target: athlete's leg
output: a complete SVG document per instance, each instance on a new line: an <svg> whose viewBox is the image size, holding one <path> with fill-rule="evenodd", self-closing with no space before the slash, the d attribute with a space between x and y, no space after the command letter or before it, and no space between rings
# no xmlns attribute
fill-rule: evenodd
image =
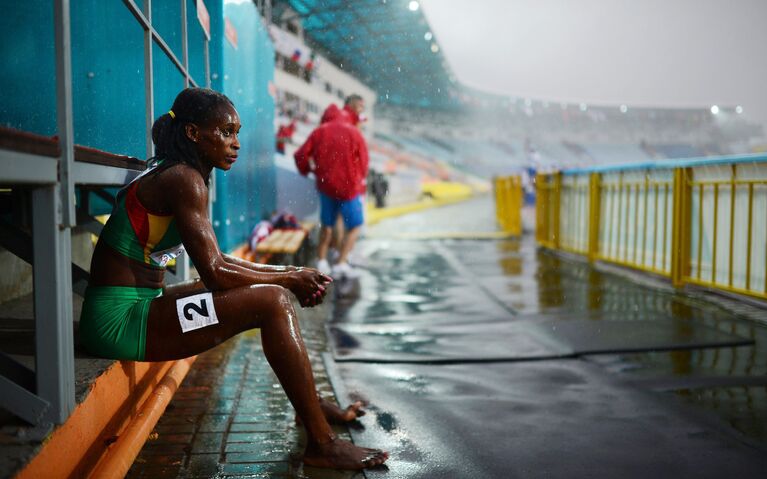
<svg viewBox="0 0 767 479"><path fill-rule="evenodd" d="M308 439L305 463L317 466L355 469L383 464L388 455L382 451L362 448L336 439L324 416L318 400L311 368L288 291L281 287L269 285L258 285L198 295L164 295L152 301L148 316L145 360L152 361L182 358L200 353L247 329L260 328L265 355L307 430ZM197 329L190 329L191 322L196 326L208 324Z"/></svg>
<svg viewBox="0 0 767 479"><path fill-rule="evenodd" d="M206 291L204 283L199 278L164 286L163 291L163 295L173 295L190 294L196 292L198 293Z"/></svg>

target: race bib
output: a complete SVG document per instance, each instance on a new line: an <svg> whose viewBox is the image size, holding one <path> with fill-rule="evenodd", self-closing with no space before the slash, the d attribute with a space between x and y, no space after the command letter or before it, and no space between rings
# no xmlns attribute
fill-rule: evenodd
<svg viewBox="0 0 767 479"><path fill-rule="evenodd" d="M181 327L183 333L219 323L218 322L213 302L212 293L208 292L181 298L176 301L177 311L178 317Z"/></svg>
<svg viewBox="0 0 767 479"><path fill-rule="evenodd" d="M160 251L154 252L149 255L152 260L161 267L165 267L170 261L176 258L185 252L185 249L183 245Z"/></svg>

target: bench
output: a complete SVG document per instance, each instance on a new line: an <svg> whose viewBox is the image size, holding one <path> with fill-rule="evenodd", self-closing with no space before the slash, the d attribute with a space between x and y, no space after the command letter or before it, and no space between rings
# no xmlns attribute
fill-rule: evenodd
<svg viewBox="0 0 767 479"><path fill-rule="evenodd" d="M305 258L299 254L310 233L316 224L312 222L301 222L301 228L293 229L275 229L263 240L258 244L255 251L251 250L249 244L245 243L233 251L233 255L247 260L260 263L266 263L270 262L274 259L278 259L285 263L290 264L298 263L305 264Z"/></svg>

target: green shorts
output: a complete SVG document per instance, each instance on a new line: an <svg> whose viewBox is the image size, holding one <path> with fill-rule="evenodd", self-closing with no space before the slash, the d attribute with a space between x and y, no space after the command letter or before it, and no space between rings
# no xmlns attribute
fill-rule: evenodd
<svg viewBox="0 0 767 479"><path fill-rule="evenodd" d="M162 293L162 289L112 286L94 287L89 286L86 291L80 321L79 332L82 345L91 354L105 358L127 360L143 360L145 355L147 322L151 301Z"/></svg>

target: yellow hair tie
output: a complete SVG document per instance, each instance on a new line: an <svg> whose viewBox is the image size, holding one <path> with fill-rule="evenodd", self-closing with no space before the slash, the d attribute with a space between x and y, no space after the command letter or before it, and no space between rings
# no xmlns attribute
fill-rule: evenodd
<svg viewBox="0 0 767 479"><path fill-rule="evenodd" d="M171 117L173 119L175 119L175 115L173 111L171 110L169 110L168 113Z"/></svg>

